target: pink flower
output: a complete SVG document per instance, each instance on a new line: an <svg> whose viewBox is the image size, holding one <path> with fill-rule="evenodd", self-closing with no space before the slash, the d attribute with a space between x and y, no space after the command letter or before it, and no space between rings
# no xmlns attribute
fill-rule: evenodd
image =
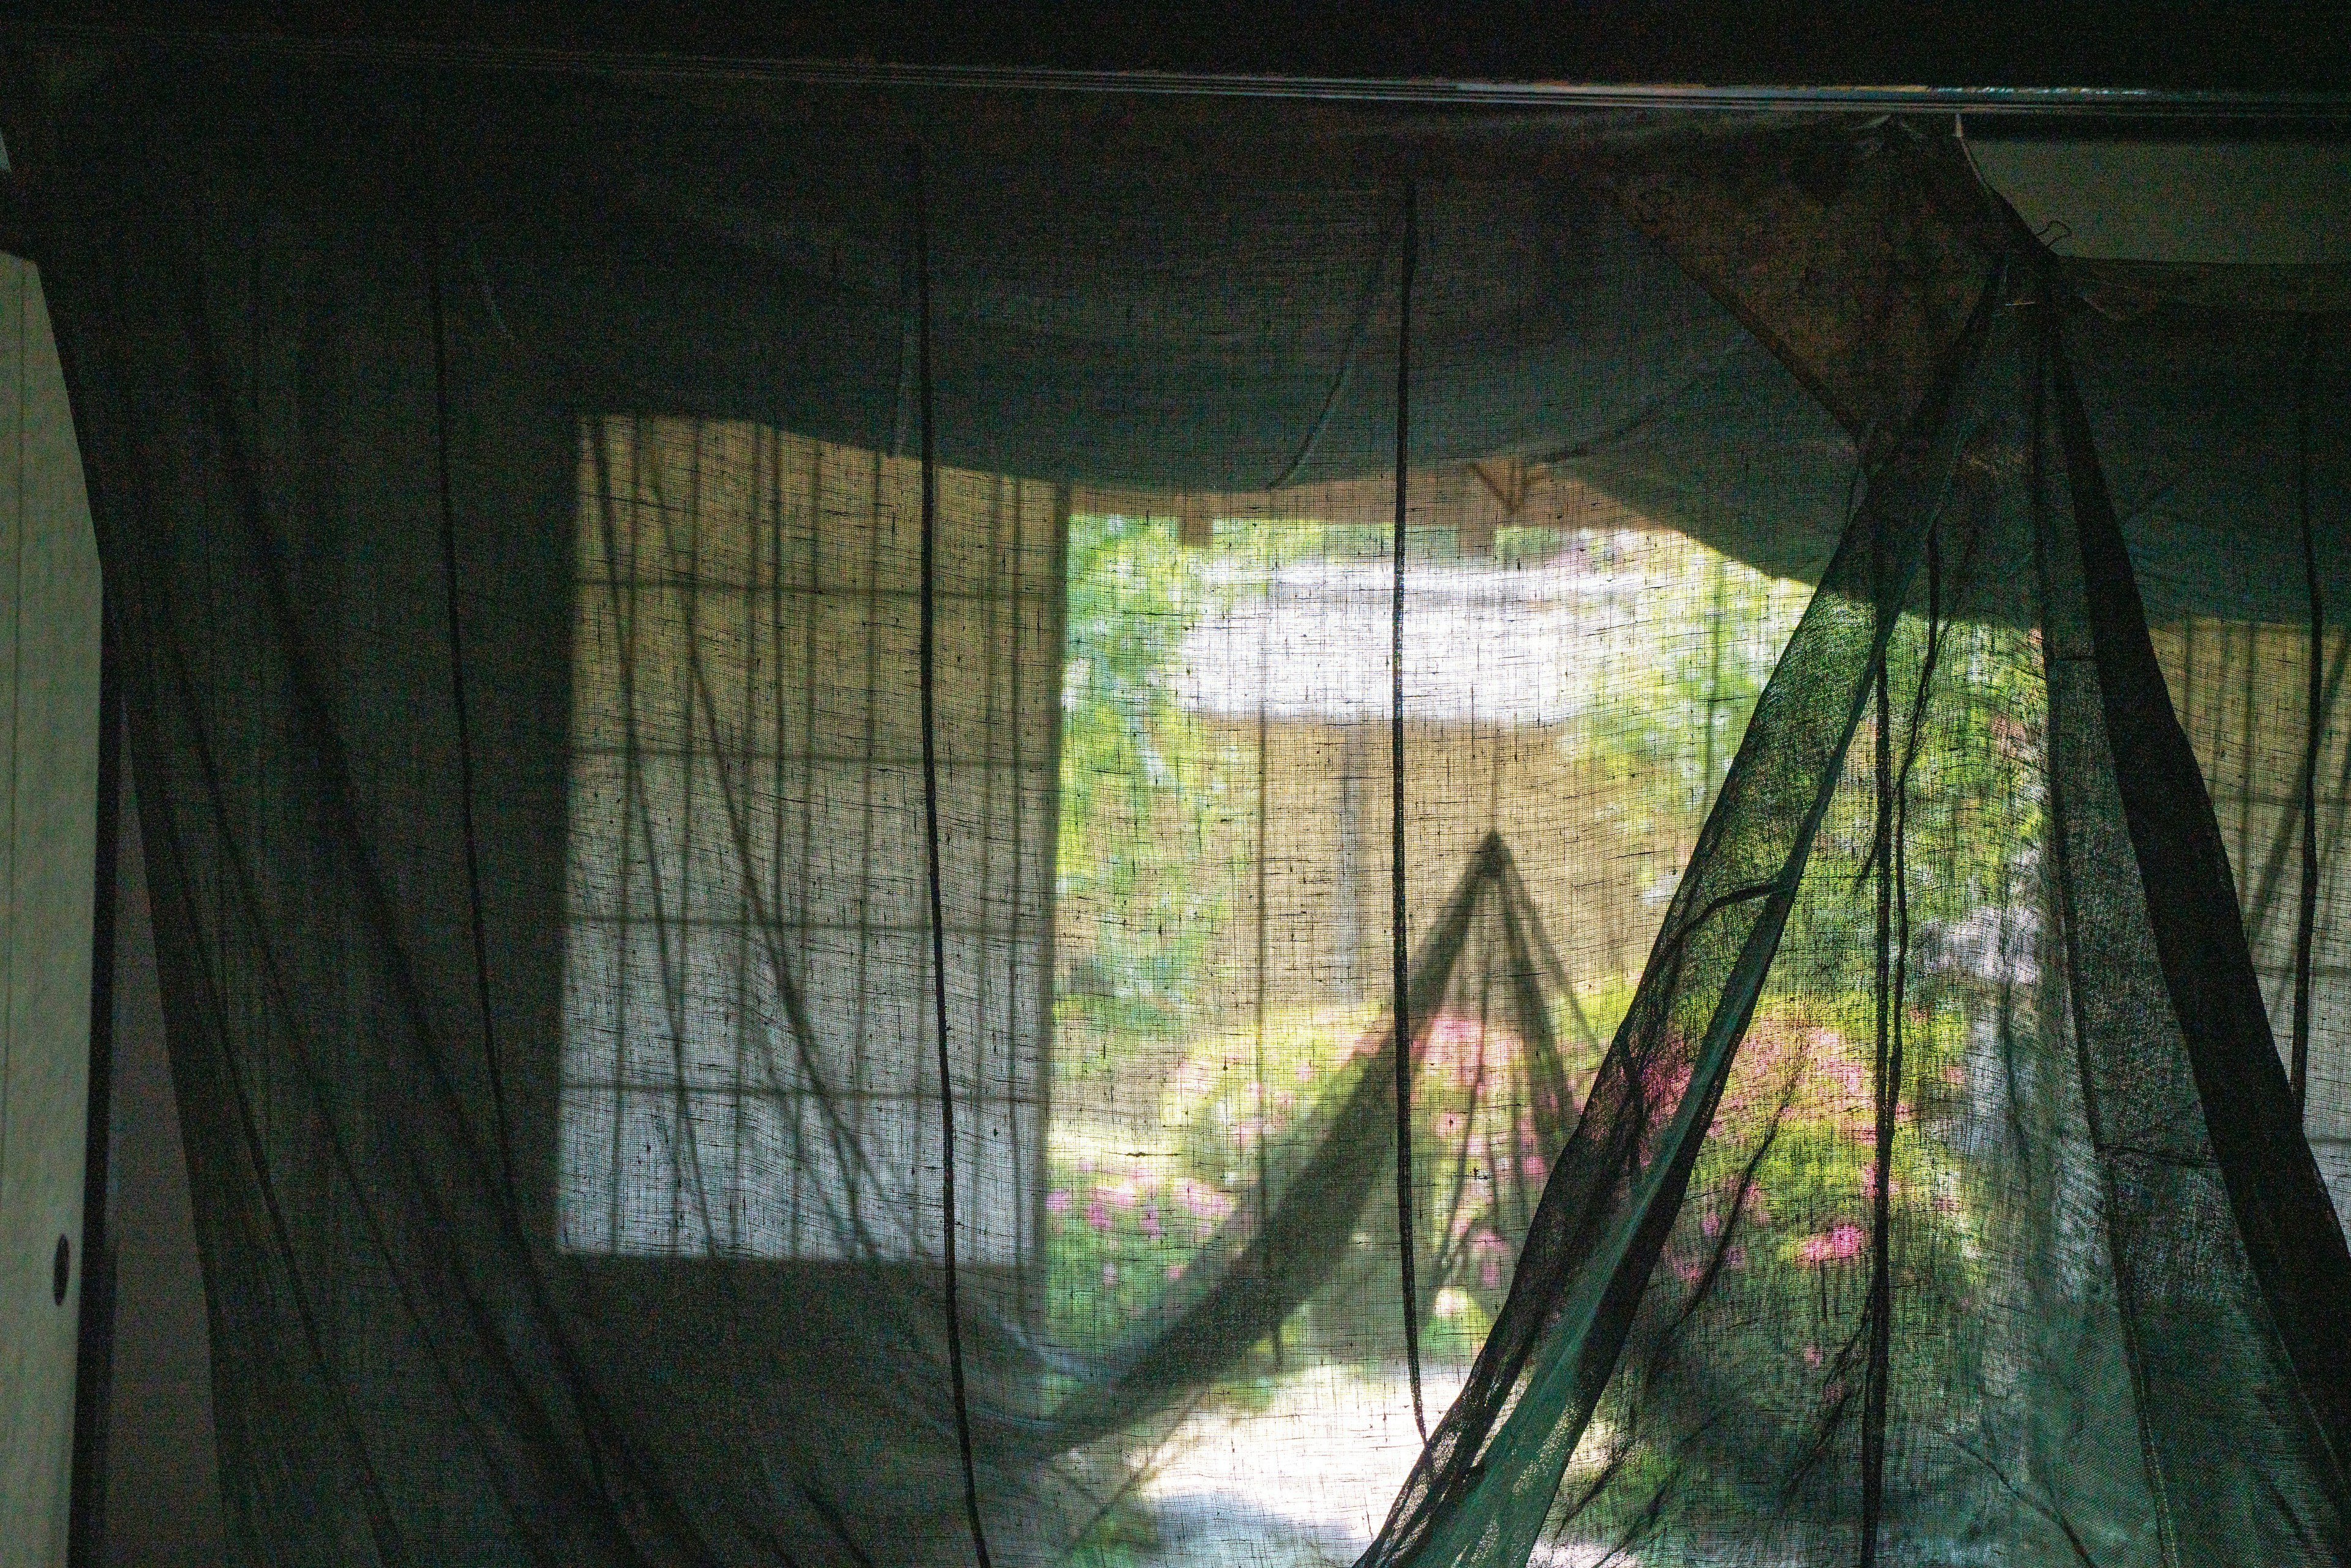
<svg viewBox="0 0 2351 1568"><path fill-rule="evenodd" d="M1177 1197L1196 1218L1215 1223L1228 1216L1235 1206L1234 1200L1211 1186L1191 1177L1182 1177L1176 1184Z"/></svg>
<svg viewBox="0 0 2351 1568"><path fill-rule="evenodd" d="M1110 1226L1110 1217L1102 1197L1098 1192L1091 1200L1086 1214L1086 1219L1090 1227L1098 1232L1106 1231Z"/></svg>
<svg viewBox="0 0 2351 1568"><path fill-rule="evenodd" d="M1708 1238L1713 1238L1720 1232L1721 1223L1719 1217L1710 1211L1702 1218L1700 1227L1702 1235Z"/></svg>
<svg viewBox="0 0 2351 1568"><path fill-rule="evenodd" d="M1162 1236L1162 1227L1156 1204L1146 1205L1141 1222L1141 1228L1146 1235L1155 1239Z"/></svg>
<svg viewBox="0 0 2351 1568"><path fill-rule="evenodd" d="M1689 1081L1692 1063L1677 1059L1649 1061L1641 1073L1641 1092L1649 1107L1653 1125L1662 1124L1677 1107Z"/></svg>
<svg viewBox="0 0 2351 1568"><path fill-rule="evenodd" d="M1470 1241L1471 1254L1479 1260L1479 1278L1482 1285L1489 1290L1499 1287L1503 1265L1510 1254L1510 1244L1490 1229L1481 1229Z"/></svg>
<svg viewBox="0 0 2351 1568"><path fill-rule="evenodd" d="M1817 1345L1807 1344L1802 1354L1804 1360L1808 1367L1816 1369L1822 1364L1823 1355Z"/></svg>
<svg viewBox="0 0 2351 1568"><path fill-rule="evenodd" d="M1834 1227L1829 1233L1806 1238L1799 1246L1799 1257L1806 1264L1818 1265L1828 1261L1851 1259L1862 1249L1865 1240L1864 1232L1856 1226L1845 1224Z"/></svg>
<svg viewBox="0 0 2351 1568"><path fill-rule="evenodd" d="M1171 1282L1178 1281L1182 1278L1186 1270L1186 1264L1179 1261L1169 1263L1165 1268L1165 1272L1166 1280Z"/></svg>
<svg viewBox="0 0 2351 1568"><path fill-rule="evenodd" d="M1540 1183L1546 1177L1548 1167L1547 1163L1540 1154L1529 1154L1521 1160L1520 1170L1529 1182Z"/></svg>
<svg viewBox="0 0 2351 1568"><path fill-rule="evenodd" d="M1454 1015L1441 1015L1428 1022L1424 1040L1424 1061L1429 1071L1447 1073L1458 1085L1467 1087L1482 1076L1485 1065L1487 1037L1475 1021Z"/></svg>
<svg viewBox="0 0 2351 1568"><path fill-rule="evenodd" d="M1742 1269L1746 1260L1746 1254L1743 1246L1733 1245L1724 1254L1724 1265L1727 1269L1735 1270Z"/></svg>
<svg viewBox="0 0 2351 1568"><path fill-rule="evenodd" d="M1056 1215L1065 1214L1071 1206L1071 1199L1068 1190L1056 1188L1050 1191L1047 1197L1046 1205L1050 1212Z"/></svg>
<svg viewBox="0 0 2351 1568"><path fill-rule="evenodd" d="M1429 1022L1426 1030L1430 1048L1458 1049L1465 1046L1473 1046L1481 1040L1481 1031L1474 1020L1454 1014L1440 1014Z"/></svg>

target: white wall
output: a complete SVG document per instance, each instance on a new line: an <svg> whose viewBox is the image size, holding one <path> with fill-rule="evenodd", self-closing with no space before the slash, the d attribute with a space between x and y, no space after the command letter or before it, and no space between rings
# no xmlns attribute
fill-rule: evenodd
<svg viewBox="0 0 2351 1568"><path fill-rule="evenodd" d="M37 273L27 263L0 256L0 1568L63 1568L66 1550L78 1322L90 994L99 672L99 570L68 403ZM69 1238L70 1260L62 1296L53 1288L59 1238Z"/></svg>

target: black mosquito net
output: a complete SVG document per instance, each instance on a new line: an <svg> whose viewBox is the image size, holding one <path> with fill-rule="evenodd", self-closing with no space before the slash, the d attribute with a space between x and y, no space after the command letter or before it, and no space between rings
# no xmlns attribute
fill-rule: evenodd
<svg viewBox="0 0 2351 1568"><path fill-rule="evenodd" d="M561 74L134 52L47 64L11 126L78 421L120 646L209 1304L227 1519L250 1563L573 1563L2208 1564L2351 1560L2351 1261L2325 1181L2351 1177L2351 988L2345 980L2346 354L2339 319L2137 294L2102 311L1975 178L1951 128L1883 117L1438 113L1370 106L823 85L707 72Z"/></svg>

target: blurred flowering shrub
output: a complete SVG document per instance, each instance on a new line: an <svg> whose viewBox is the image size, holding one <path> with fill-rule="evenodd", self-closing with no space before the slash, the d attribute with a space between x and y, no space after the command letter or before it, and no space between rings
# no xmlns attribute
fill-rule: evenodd
<svg viewBox="0 0 2351 1568"><path fill-rule="evenodd" d="M1182 1280L1202 1244L1227 1224L1247 1227L1281 1194L1326 1127L1328 1115L1377 1054L1385 1021L1374 1013L1289 1009L1270 1014L1262 1036L1253 1028L1214 1034L1196 1042L1165 1075L1156 1127L1117 1137L1059 1140L1045 1203L1055 1316L1067 1329L1097 1328L1165 1311L1168 1286ZM1510 1267L1556 1151L1541 1148L1524 1041L1499 1023L1447 1011L1427 1024L1414 1092L1416 1217L1424 1303L1437 1314L1437 1338L1476 1340L1509 1286ZM1384 1276L1393 1271L1393 1203L1384 1181L1356 1220L1365 1268Z"/></svg>

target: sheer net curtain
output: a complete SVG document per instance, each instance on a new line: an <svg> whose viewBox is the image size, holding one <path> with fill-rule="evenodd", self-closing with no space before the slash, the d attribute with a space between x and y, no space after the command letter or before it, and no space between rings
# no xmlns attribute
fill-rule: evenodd
<svg viewBox="0 0 2351 1568"><path fill-rule="evenodd" d="M2158 645L2177 710L2197 749L2227 846L2262 989L2282 1056L2292 1059L2305 813L2302 781L2310 727L2309 674L2312 645L2308 624L2184 616L2158 629ZM2340 1214L2351 1217L2351 941L2343 918L2351 905L2351 695L2343 677L2351 638L2338 628L2349 604L2328 605L2330 625L2319 647L2318 742L2314 783L2317 892L2309 962L2306 1130Z"/></svg>
<svg viewBox="0 0 2351 1568"><path fill-rule="evenodd" d="M1434 1409L1441 1411L1505 1295L1513 1256L1756 695L1807 594L1732 563L1537 462L1421 474L1406 497L1403 756L1392 751L1393 496L1377 481L1196 496L1070 489L944 470L938 483L943 846L962 1267L1010 1273L1026 1328L1078 1362L981 1376L981 1431L1173 1330L1294 1194L1372 1067L1392 995L1393 789L1402 761L1406 946L1428 982L1413 1119L1416 1303ZM608 416L580 429L558 1219L572 1256L938 1264L940 1129L931 1043L914 635L920 471L909 463L737 423ZM1173 1562L1236 1550L1350 1556L1368 1542L1420 1447L1408 1400L1394 1198L1374 1182L1311 1212L1336 1245L1327 1262L1263 1261L1299 1304L1254 1344L1229 1344L1163 1416L1134 1404L1102 1482L1061 1460L1023 1472L1020 1439L981 1444L980 1463L1002 1496L1074 1484L1098 1516L1088 1540L1144 1542ZM1050 1543L1009 1520L998 1544L1017 1556ZM1394 1129L1364 1123L1375 1171Z"/></svg>
<svg viewBox="0 0 2351 1568"><path fill-rule="evenodd" d="M2269 610L2211 601L2167 690L2099 476L2100 444L2172 510L2130 515L2131 542L2274 565L2231 499L2278 445L2197 439L2117 338L2220 368L2192 397L2255 405L2259 376L2166 318L2088 331L2046 258L1985 228L1959 150L1900 120L1438 120L1394 109L908 94L254 60L212 71L160 53L61 87L53 295L134 686L134 742L214 1320L231 1515L253 1561L888 1564L1282 1561L1430 1568L1817 1562L2166 1564L2344 1555L2343 1245L2271 1064L2280 957L2262 889L2288 789L2264 705L2306 670ZM2098 436L2057 371L2068 341L2098 380ZM2174 697L2201 753L2147 744Z"/></svg>
<svg viewBox="0 0 2351 1568"><path fill-rule="evenodd" d="M2325 1501L2288 1487L2280 1517L2237 1490L2179 1491L2193 1454L2251 1441L2282 1476L2303 1460L2243 1404L2278 1396L2243 1260L2212 1229L2227 1200L2155 978L2086 654L2066 516L2032 501L2018 370L2001 356L1952 420L1942 501L1887 518L1914 552L1889 618L1856 613L1863 578L1808 601L1540 464L1424 475L1407 488L1404 597L1395 598L1392 500L1373 484L1166 497L942 474L942 774L950 926L951 1069L958 1083L959 1260L1015 1276L1019 1325L1063 1359L1029 1364L984 1334L977 1405L989 1498L1051 1498L1051 1517L996 1518L999 1551L1190 1563L1249 1553L1337 1562L1377 1540L1470 1563L1510 1558L1414 1528L1416 1430L1398 1252L1420 1263L1413 1312L1433 1413L1458 1395L1528 1248L1538 1200L1661 937L1746 902L1741 839L1698 839L1722 778L1795 789L1809 703L1848 682L1861 718L1820 794L1818 834L1654 1272L1546 1506L1494 1511L1559 1564L1632 1553L1752 1564L1849 1557L1871 1539L1895 1562L1933 1562L1972 1541L2153 1561L2165 1533L2283 1543ZM903 461L706 421L608 419L582 428L563 1095L565 1245L579 1255L939 1262L937 1108L931 1078L904 519L919 478ZM2304 689L2290 631L2206 622L2157 635L2229 839L2274 1017L2293 969L2270 884L2292 878L2297 800L2254 783L2294 776L2302 739L2255 716ZM1278 1263L1249 1249L1311 1183L1380 1067L1399 843L1416 1009L1409 1231L1378 1178L1309 1196L1337 1249ZM1204 1298L1261 1267L1290 1306L1103 1427L1084 1417L1090 1380L1153 1362ZM1688 1081L1692 1012L1574 1135L1656 1140ZM1691 1009L1743 982L1729 946L1676 979ZM1403 750L1387 656L1402 610ZM2161 1390L2174 1419L2152 1438L2137 1385ZM2335 1024L2313 1031L2321 1115ZM1783 659L1780 703L1747 718ZM2186 1270L2213 1299L2181 1315Z"/></svg>
<svg viewBox="0 0 2351 1568"><path fill-rule="evenodd" d="M942 1130L933 1056L916 648L920 465L739 423L611 416L581 424L561 1096L561 1240L577 1253L940 1262ZM958 1250L966 1262L1037 1283L1060 686L1062 492L1050 486L950 471L940 476L940 779L951 1058L957 1104Z"/></svg>

